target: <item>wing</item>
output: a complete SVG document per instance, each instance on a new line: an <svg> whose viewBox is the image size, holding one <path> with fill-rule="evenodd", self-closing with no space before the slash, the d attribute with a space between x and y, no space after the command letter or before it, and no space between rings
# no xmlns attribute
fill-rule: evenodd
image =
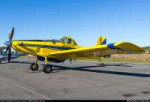
<svg viewBox="0 0 150 102"><path fill-rule="evenodd" d="M62 51L57 52L49 54L48 57L55 58L66 59L70 58L85 57L89 57L93 56L102 57L107 55L116 54L134 53L140 53L145 51L139 47L138 46L128 42L120 42L118 43L112 43L104 45L99 45L90 47L82 48L75 49Z"/></svg>

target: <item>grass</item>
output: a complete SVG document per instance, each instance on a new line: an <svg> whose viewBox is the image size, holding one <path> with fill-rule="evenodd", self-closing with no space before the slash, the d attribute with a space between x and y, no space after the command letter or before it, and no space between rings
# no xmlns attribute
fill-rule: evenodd
<svg viewBox="0 0 150 102"><path fill-rule="evenodd" d="M148 49L150 50L150 46L143 47L145 50Z"/></svg>
<svg viewBox="0 0 150 102"><path fill-rule="evenodd" d="M150 64L150 61L137 61L133 60L121 59L105 58L104 57L100 63L103 62L101 63L112 62L125 63L130 63L143 64ZM87 61L94 62L98 62L98 60L96 59L80 59L78 60Z"/></svg>
<svg viewBox="0 0 150 102"><path fill-rule="evenodd" d="M147 64L145 63L150 64L150 54L146 53L144 54L115 54L110 56L112 57L108 58L102 58L102 62L119 62L134 63L142 63ZM87 58L82 57L80 58L79 59L79 60L90 61L94 62L97 61L97 62L99 61L95 58L91 57ZM35 57L28 56L27 59L27 60L31 60L29 61L34 60L35 60ZM23 56L19 58L25 59L25 56Z"/></svg>
<svg viewBox="0 0 150 102"><path fill-rule="evenodd" d="M113 56L112 54L110 58L102 58L102 62L119 62L134 63L142 63L147 64L145 63L150 64L150 54L114 54ZM80 58L80 60L91 61L99 61L95 58L87 58L89 59L84 58Z"/></svg>
<svg viewBox="0 0 150 102"><path fill-rule="evenodd" d="M148 47L143 47L143 49L144 49L146 53L150 54L150 46L146 46Z"/></svg>
<svg viewBox="0 0 150 102"><path fill-rule="evenodd" d="M102 58L102 62L122 62L137 63L142 63L146 64L144 63L150 64L150 46L146 46L148 47L143 47L145 51L145 53L141 54L115 54L110 56L112 57L108 58ZM97 61L97 59L92 57L90 58L86 59L88 58L80 58L80 60L96 61Z"/></svg>
<svg viewBox="0 0 150 102"><path fill-rule="evenodd" d="M112 55L110 59L117 60L125 61L136 62L148 62L149 64L150 60L150 54L114 54L116 55Z"/></svg>

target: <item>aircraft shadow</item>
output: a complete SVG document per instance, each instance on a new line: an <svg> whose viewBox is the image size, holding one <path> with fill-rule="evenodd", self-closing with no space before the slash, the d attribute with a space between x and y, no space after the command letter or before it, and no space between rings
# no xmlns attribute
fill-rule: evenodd
<svg viewBox="0 0 150 102"><path fill-rule="evenodd" d="M91 66L77 67L70 67L55 65L52 66L60 68L58 69L60 70L73 70L82 71L91 72L100 73L107 74L122 75L126 76L141 77L150 77L150 74L140 73L126 72L112 71L97 69L86 69L89 68L93 67L91 68L97 67L101 67L97 65L98 66Z"/></svg>
<svg viewBox="0 0 150 102"><path fill-rule="evenodd" d="M92 68L101 67L100 64L95 65L91 66L83 66L79 67L81 66L77 67L70 67L59 65L57 65L51 64L55 67L57 68L54 70L70 70L83 71L90 72L101 73L106 74L121 75L127 76L140 77L150 77L150 74L140 73L126 72L112 71L105 70L99 69L90 69ZM134 67L132 66L124 64L126 63L122 63L120 64L105 64L104 68L105 67L107 66L111 66L126 67ZM27 64L31 64L31 62L21 61L11 61L11 63L20 63Z"/></svg>
<svg viewBox="0 0 150 102"><path fill-rule="evenodd" d="M105 64L105 66L115 66L122 67L120 66L125 67L134 67L130 65L125 65L128 63L121 63L119 64Z"/></svg>
<svg viewBox="0 0 150 102"><path fill-rule="evenodd" d="M11 61L11 63L16 63L27 64L31 64L31 62L23 61Z"/></svg>

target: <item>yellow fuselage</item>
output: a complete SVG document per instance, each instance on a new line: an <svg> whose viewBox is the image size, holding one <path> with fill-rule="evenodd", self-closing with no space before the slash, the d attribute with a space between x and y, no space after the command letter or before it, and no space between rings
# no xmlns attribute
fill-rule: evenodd
<svg viewBox="0 0 150 102"><path fill-rule="evenodd" d="M15 40L13 41L12 42L12 47L14 50L22 52L36 56L47 57L50 53L59 51L68 50L72 49L81 48L80 46L69 44L62 42L56 42L58 41L54 42L49 40L48 42L48 40L46 41L40 40L42 41L38 40L40 41L36 40Z"/></svg>

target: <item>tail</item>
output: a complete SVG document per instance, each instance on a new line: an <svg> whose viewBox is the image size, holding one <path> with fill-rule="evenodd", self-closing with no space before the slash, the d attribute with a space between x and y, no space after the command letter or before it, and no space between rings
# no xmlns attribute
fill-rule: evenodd
<svg viewBox="0 0 150 102"><path fill-rule="evenodd" d="M105 45L107 42L106 38L101 36L100 36L97 41L96 44L97 45Z"/></svg>

